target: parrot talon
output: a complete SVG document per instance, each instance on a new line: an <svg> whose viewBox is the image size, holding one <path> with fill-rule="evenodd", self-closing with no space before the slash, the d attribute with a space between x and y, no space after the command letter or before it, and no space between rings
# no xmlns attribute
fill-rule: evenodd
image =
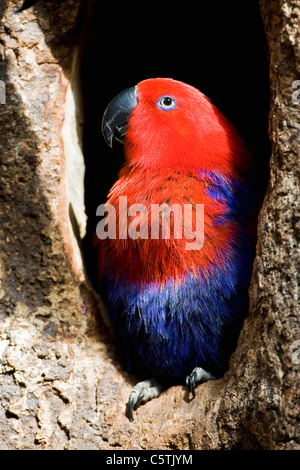
<svg viewBox="0 0 300 470"><path fill-rule="evenodd" d="M127 406L127 416L129 420L129 421L133 421L133 412L135 409L135 401L133 397L129 399Z"/></svg>
<svg viewBox="0 0 300 470"><path fill-rule="evenodd" d="M128 417L130 421L133 421L133 411L137 409L141 404L143 402L144 394L142 391L138 396L137 398L134 396L130 397L128 402L127 413Z"/></svg>
<svg viewBox="0 0 300 470"><path fill-rule="evenodd" d="M195 391L197 383L204 382L210 380L216 380L216 377L214 376L209 372L200 367L195 367L197 368L194 368L191 374L186 377L186 385L188 388L190 393L191 393L193 397L194 399L196 395Z"/></svg>
<svg viewBox="0 0 300 470"><path fill-rule="evenodd" d="M194 375L193 373L186 377L186 385L190 393L192 394L193 398L195 398L195 384Z"/></svg>
<svg viewBox="0 0 300 470"><path fill-rule="evenodd" d="M133 421L133 411L137 409L141 404L145 403L150 400L159 396L163 390L163 387L159 385L155 379L150 379L137 383L132 390L129 396L129 400L127 406L127 416L130 421Z"/></svg>

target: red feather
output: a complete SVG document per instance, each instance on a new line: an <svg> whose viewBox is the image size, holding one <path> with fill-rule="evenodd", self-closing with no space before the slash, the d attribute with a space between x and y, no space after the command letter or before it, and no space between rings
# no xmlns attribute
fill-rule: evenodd
<svg viewBox="0 0 300 470"><path fill-rule="evenodd" d="M108 265L109 272L117 278L125 276L128 280L143 282L154 281L162 283L169 278L177 279L187 273L201 271L209 266L212 260L218 265L222 264L221 251L226 251L229 256L235 233L234 226L229 224L216 226L213 219L223 214L224 210L223 204L212 199L204 192L205 184L194 172L175 172L170 169L156 170L133 169L126 165L123 169L119 178L109 193L108 204L112 204L117 210L117 227L119 227L119 196L126 196L128 206L139 203L146 206L148 215L141 216L142 223L147 225L148 239L119 239L117 234L117 239L113 240L107 239L102 243ZM192 242L183 235L182 239L173 239L174 221L172 217L170 225L171 239L151 240L151 204L164 204L179 204L184 214L184 204L193 204L193 211L195 215L195 204L204 204L204 248L199 250L186 250L186 243ZM135 217L128 217L126 227L128 235L128 226ZM196 228L194 214L192 228L194 232ZM160 226L164 222L160 220Z"/></svg>
<svg viewBox="0 0 300 470"><path fill-rule="evenodd" d="M145 216L143 223L148 225L149 239L119 239L113 240L107 239L101 244L104 251L107 268L112 276L126 278L131 281L144 282L155 281L163 284L168 278L179 279L187 273L196 273L208 268L212 261L220 268L225 256L230 256L232 245L237 236L234 222L215 224L216 218L227 210L222 203L211 198L205 191L207 183L199 175L199 170L219 173L227 177L240 179L249 166L251 156L243 141L230 123L205 95L189 85L170 79L157 78L143 81L137 85L138 102L129 118L125 146L126 162L117 181L109 193L108 202L118 209L120 196L126 196L128 206L135 204L144 204L151 214L151 204L179 204L183 210L183 204L204 204L204 248L199 250L186 250L186 243L191 241L185 238L164 240L152 240L150 232L150 217ZM164 95L172 96L176 101L177 107L171 111L165 111L157 106L158 101ZM119 223L119 215L117 210L117 228ZM129 217L126 227L133 221Z"/></svg>
<svg viewBox="0 0 300 470"><path fill-rule="evenodd" d="M222 172L228 176L237 177L248 168L251 156L244 143L233 126L211 102L206 96L192 86L170 79L158 78L142 81L137 86L138 103L129 119L125 149L128 162L136 164L145 168L155 168L172 167L178 170L184 168L189 170L200 169ZM162 95L170 95L177 101L177 107L170 112L161 109L156 105Z"/></svg>

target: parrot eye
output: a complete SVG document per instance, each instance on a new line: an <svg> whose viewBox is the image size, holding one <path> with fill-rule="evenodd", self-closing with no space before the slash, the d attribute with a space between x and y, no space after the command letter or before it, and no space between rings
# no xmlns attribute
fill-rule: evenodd
<svg viewBox="0 0 300 470"><path fill-rule="evenodd" d="M165 110L170 110L176 108L176 100L172 97L167 95L163 95L165 96L160 97L157 103L157 105L160 109Z"/></svg>

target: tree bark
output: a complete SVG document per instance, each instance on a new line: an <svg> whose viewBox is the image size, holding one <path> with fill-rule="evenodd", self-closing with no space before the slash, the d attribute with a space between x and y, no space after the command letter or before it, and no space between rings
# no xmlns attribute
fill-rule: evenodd
<svg viewBox="0 0 300 470"><path fill-rule="evenodd" d="M300 344L298 289L299 283L299 124L297 120L300 105L292 101L292 85L300 71L300 0L261 0L260 4L269 48L271 94L269 132L272 148L269 186L259 218L257 254L250 291L251 307L228 371L223 379L198 386L195 400L189 401L185 387L173 387L139 409L132 423L125 417L125 405L135 379L122 369L116 358L112 338L99 313L106 311L85 275L80 244L85 232L84 193L83 188L84 166L81 148L81 130L80 97L78 91L78 16L81 0L69 0L67 9L63 3L53 6L46 2L19 14L15 14L15 2L10 1L0 7L2 52L0 72L6 91L5 104L1 104L0 229L0 449L300 449L299 403L300 395L298 351Z"/></svg>

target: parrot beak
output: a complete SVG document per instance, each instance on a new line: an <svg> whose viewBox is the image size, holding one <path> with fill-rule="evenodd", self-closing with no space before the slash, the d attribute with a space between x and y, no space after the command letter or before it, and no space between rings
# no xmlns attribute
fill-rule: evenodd
<svg viewBox="0 0 300 470"><path fill-rule="evenodd" d="M124 143L124 138L126 134L128 118L135 107L137 103L137 94L136 85L123 91L116 96L108 105L104 113L102 121L102 132L106 142L111 148L112 146L113 136L122 143Z"/></svg>

